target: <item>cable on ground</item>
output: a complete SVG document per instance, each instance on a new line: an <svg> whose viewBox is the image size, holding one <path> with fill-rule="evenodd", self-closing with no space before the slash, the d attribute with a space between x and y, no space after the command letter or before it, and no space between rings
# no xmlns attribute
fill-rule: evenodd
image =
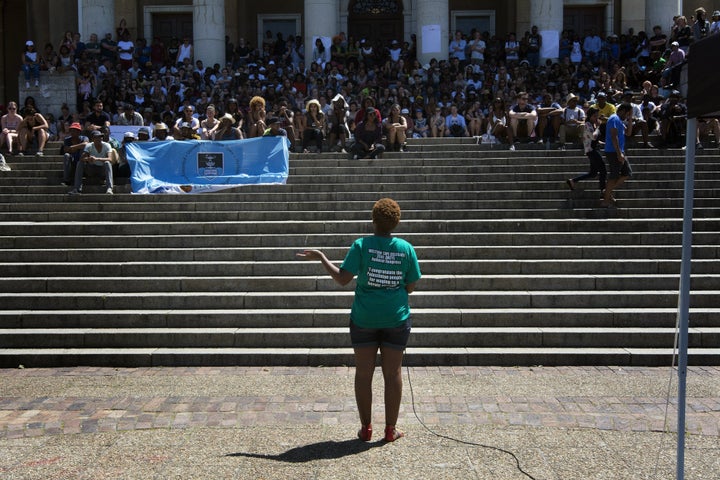
<svg viewBox="0 0 720 480"><path fill-rule="evenodd" d="M479 447L500 452L510 456L515 460L516 467L523 475L532 480L539 480L523 469L517 456L513 452L499 447L463 440L437 433L428 427L419 416L416 410L413 387L410 377L410 371L409 366L406 365L407 375L411 396L411 400L414 416L425 429L434 436L467 445Z"/></svg>

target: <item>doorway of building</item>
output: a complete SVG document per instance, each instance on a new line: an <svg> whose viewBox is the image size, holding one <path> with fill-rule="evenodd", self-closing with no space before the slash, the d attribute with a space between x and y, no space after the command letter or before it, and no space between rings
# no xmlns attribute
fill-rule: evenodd
<svg viewBox="0 0 720 480"><path fill-rule="evenodd" d="M605 31L605 20L604 16L605 6L575 6L564 6L564 22L563 29L570 30L582 39L594 30L602 39L608 34Z"/></svg>
<svg viewBox="0 0 720 480"><path fill-rule="evenodd" d="M171 38L176 38L181 42L183 37L188 36L191 40L193 37L193 13L153 13L152 20L153 35L160 38L165 45L170 45Z"/></svg>
<svg viewBox="0 0 720 480"><path fill-rule="evenodd" d="M401 0L352 0L348 12L348 35L358 39L364 38L371 42L379 41L387 45L393 40L404 41L403 5Z"/></svg>

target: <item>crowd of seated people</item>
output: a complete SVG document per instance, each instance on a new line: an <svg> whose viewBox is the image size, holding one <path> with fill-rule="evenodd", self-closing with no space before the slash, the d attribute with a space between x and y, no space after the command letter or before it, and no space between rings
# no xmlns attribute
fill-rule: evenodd
<svg viewBox="0 0 720 480"><path fill-rule="evenodd" d="M674 144L683 132L678 121L685 107L675 92L679 87L679 65L688 55L694 40L718 32L719 11L705 21L704 10L698 9L694 18L677 17L666 26L656 26L651 34L630 31L621 35L598 36L594 31L583 38L574 31L561 32L559 58L556 62L538 60L543 39L535 27L521 35L509 34L504 38L477 30L453 32L447 59L433 59L424 65L417 60L414 34L408 43L390 39L370 41L341 33L332 38L328 49L321 41L307 52L301 38L268 32L261 45L253 46L241 38L236 45L226 41L225 64L205 65L202 59L194 58L189 37L164 45L160 39L131 41L126 27L99 40L95 33L83 44L78 34L68 33L60 45L72 58L72 63L62 62L49 43L39 61L41 70L73 69L77 77L78 111L56 113L59 139L68 135L72 123L86 126L98 101L114 124L167 125L174 138L214 138L208 134L224 118L223 127L232 118L231 130L223 132L223 138L250 138L265 135L270 117L278 120L295 151L350 151L358 124L367 122L366 109L376 112L372 124L381 130L381 141L387 151L407 149L406 138L451 136L476 137L479 142L502 142L511 147L518 141L556 143L559 148L577 127L577 115L566 110L599 105L601 125L606 111L629 94L636 105L633 123L647 147L649 135L661 135L660 146ZM713 132L717 140L717 120L700 121L702 134ZM183 133L183 125L190 125L190 131Z"/></svg>

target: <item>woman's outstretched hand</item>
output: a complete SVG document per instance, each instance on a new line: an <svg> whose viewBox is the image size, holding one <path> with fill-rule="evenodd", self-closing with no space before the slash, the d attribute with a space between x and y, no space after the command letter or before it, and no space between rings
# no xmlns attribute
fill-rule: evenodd
<svg viewBox="0 0 720 480"><path fill-rule="evenodd" d="M323 256L322 252L319 250L315 250L309 249L311 250L305 250L296 253L296 258L307 260L322 260Z"/></svg>

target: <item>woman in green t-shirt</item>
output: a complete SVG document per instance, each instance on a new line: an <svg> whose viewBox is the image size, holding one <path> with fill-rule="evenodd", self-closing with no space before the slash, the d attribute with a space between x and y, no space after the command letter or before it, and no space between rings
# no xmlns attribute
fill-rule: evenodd
<svg viewBox="0 0 720 480"><path fill-rule="evenodd" d="M337 268L320 250L305 250L296 255L300 258L320 261L334 280L341 285L346 285L357 275L355 294L351 312L350 333L356 361L355 394L362 426L357 436L362 440L369 441L372 436L372 381L378 348L380 350L385 389L385 407L386 423L384 440L390 442L402 437L403 433L396 429L402 393L402 359L411 328L410 312L408 298L421 274L416 254L411 244L403 239L392 236L392 232L399 223L401 213L399 205L393 199L385 198L377 201L372 209L373 236L359 238L353 242L341 266Z"/></svg>

